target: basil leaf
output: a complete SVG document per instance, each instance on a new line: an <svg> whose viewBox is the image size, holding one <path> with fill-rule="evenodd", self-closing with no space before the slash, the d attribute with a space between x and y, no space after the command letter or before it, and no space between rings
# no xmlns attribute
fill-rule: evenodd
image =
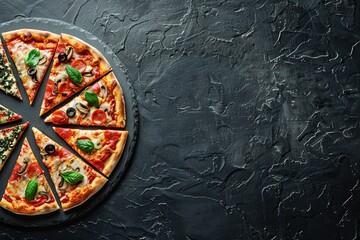
<svg viewBox="0 0 360 240"><path fill-rule="evenodd" d="M68 172L64 172L60 173L60 176L64 178L65 181L71 185L77 183L81 181L84 177L83 175L77 172L73 171L66 171Z"/></svg>
<svg viewBox="0 0 360 240"><path fill-rule="evenodd" d="M93 142L91 140L85 139L77 139L77 141L76 142L78 147L82 150L86 152L88 152L88 153L93 151L95 147Z"/></svg>
<svg viewBox="0 0 360 240"><path fill-rule="evenodd" d="M34 178L29 181L25 190L25 198L27 202L28 200L28 202L34 199L38 189L38 184L36 178Z"/></svg>
<svg viewBox="0 0 360 240"><path fill-rule="evenodd" d="M100 107L98 98L96 94L94 92L90 90L86 90L85 93L85 98L87 102L91 105L96 106L94 107L98 108Z"/></svg>
<svg viewBox="0 0 360 240"><path fill-rule="evenodd" d="M82 82L82 76L80 72L75 68L74 68L69 65L67 65L65 66L67 74L72 82L75 84L81 84Z"/></svg>
<svg viewBox="0 0 360 240"><path fill-rule="evenodd" d="M38 63L40 58L40 51L37 49L35 48L33 49L29 52L28 53L25 57L24 60L27 65L31 67L35 67Z"/></svg>

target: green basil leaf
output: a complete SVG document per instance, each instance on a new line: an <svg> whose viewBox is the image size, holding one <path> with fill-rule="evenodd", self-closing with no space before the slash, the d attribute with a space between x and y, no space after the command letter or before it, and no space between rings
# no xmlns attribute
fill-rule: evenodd
<svg viewBox="0 0 360 240"><path fill-rule="evenodd" d="M75 84L81 84L82 82L82 76L80 72L75 68L74 68L69 65L67 65L65 66L67 74L72 82Z"/></svg>
<svg viewBox="0 0 360 240"><path fill-rule="evenodd" d="M38 189L38 184L36 178L34 178L29 181L25 190L25 198L27 202L28 200L28 202L34 199Z"/></svg>
<svg viewBox="0 0 360 240"><path fill-rule="evenodd" d="M100 107L98 98L96 94L94 92L90 90L86 90L85 93L85 98L87 102L91 105L96 106L94 107L98 108Z"/></svg>
<svg viewBox="0 0 360 240"><path fill-rule="evenodd" d="M85 139L77 139L77 141L76 142L78 147L82 150L86 152L91 152L93 151L95 147L93 142L91 140Z"/></svg>
<svg viewBox="0 0 360 240"><path fill-rule="evenodd" d="M25 57L24 60L27 65L31 67L35 67L38 63L40 58L40 51L37 49L35 48L33 49L29 52L28 53Z"/></svg>
<svg viewBox="0 0 360 240"><path fill-rule="evenodd" d="M60 176L63 177L66 182L71 185L77 183L81 181L84 177L83 175L77 172L73 171L66 171L68 172L64 172L60 173Z"/></svg>

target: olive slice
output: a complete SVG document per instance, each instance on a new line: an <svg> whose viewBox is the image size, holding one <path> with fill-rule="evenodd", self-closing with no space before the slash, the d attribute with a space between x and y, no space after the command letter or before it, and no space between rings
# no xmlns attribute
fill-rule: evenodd
<svg viewBox="0 0 360 240"><path fill-rule="evenodd" d="M69 107L66 111L67 116L71 118L75 116L76 114L76 109L72 107Z"/></svg>
<svg viewBox="0 0 360 240"><path fill-rule="evenodd" d="M47 154L51 154L55 152L55 146L52 144L47 144L45 147L45 151Z"/></svg>
<svg viewBox="0 0 360 240"><path fill-rule="evenodd" d="M58 60L61 62L66 62L67 60L67 56L65 52L61 52L58 56Z"/></svg>
<svg viewBox="0 0 360 240"><path fill-rule="evenodd" d="M29 68L27 72L28 75L32 77L37 74L35 73L37 72L36 68L32 67L33 68Z"/></svg>
<svg viewBox="0 0 360 240"><path fill-rule="evenodd" d="M61 191L66 190L68 186L68 184L62 176L61 179L61 180L59 184L58 185L58 189Z"/></svg>

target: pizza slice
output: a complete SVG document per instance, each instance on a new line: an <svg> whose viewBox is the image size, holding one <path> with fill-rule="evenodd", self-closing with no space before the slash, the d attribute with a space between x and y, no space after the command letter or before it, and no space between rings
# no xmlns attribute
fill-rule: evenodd
<svg viewBox="0 0 360 240"><path fill-rule="evenodd" d="M0 90L4 91L6 94L11 95L21 100L23 100L22 99L16 80L14 76L4 49L4 47L0 40Z"/></svg>
<svg viewBox="0 0 360 240"><path fill-rule="evenodd" d="M8 123L11 122L19 120L22 118L21 115L18 114L14 112L0 104L0 124Z"/></svg>
<svg viewBox="0 0 360 240"><path fill-rule="evenodd" d="M59 40L55 55L54 60L49 79L47 83L44 97L41 108L40 116L47 112L54 107L70 97L106 74L112 70L109 64L102 54L96 49L83 41L73 36L62 33Z"/></svg>
<svg viewBox="0 0 360 240"><path fill-rule="evenodd" d="M33 130L37 144L43 157L43 161L50 173L52 180L54 183L62 205L63 210L65 211L80 205L86 201L92 196L100 190L107 181L107 179L95 171L95 170L80 159L35 128Z"/></svg>
<svg viewBox="0 0 360 240"><path fill-rule="evenodd" d="M0 130L0 171L8 158L9 157L20 138L27 127L29 123L27 121L26 123L12 127Z"/></svg>
<svg viewBox="0 0 360 240"><path fill-rule="evenodd" d="M52 122L59 125L64 124L70 124L88 126L100 126L124 128L125 126L125 108L124 99L121 88L113 72L112 72L96 83L89 87L78 96L61 108L55 111L45 119L45 122Z"/></svg>
<svg viewBox="0 0 360 240"><path fill-rule="evenodd" d="M31 104L32 104L46 72L53 57L59 37L59 35L50 32L33 29L21 29L2 34L5 40L7 47L17 69L20 78L23 84Z"/></svg>
<svg viewBox="0 0 360 240"><path fill-rule="evenodd" d="M44 214L58 210L59 208L51 189L48 184L44 174L31 148L27 139L25 138L20 154L10 177L3 197L0 202L0 206L14 213L22 215L37 215Z"/></svg>
<svg viewBox="0 0 360 240"><path fill-rule="evenodd" d="M100 171L107 176L109 176L117 164L123 151L127 139L128 133L127 131L108 130L84 130L65 128L54 128L55 132L61 136L69 145L85 159Z"/></svg>

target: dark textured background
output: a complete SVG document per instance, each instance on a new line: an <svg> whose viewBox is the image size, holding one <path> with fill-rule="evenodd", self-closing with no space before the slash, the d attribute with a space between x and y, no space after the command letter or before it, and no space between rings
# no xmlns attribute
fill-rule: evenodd
<svg viewBox="0 0 360 240"><path fill-rule="evenodd" d="M140 116L140 128L137 147L130 167L121 183L105 201L88 215L67 225L37 230L13 228L6 225L0 227L0 239L69 239L74 237L83 239L358 239L360 213L360 143L359 124L360 102L360 6L356 0L166 0L88 1L49 1L1 0L0 17L1 22L24 17L42 17L58 19L74 24L94 34L108 45L128 68L139 104Z"/></svg>

